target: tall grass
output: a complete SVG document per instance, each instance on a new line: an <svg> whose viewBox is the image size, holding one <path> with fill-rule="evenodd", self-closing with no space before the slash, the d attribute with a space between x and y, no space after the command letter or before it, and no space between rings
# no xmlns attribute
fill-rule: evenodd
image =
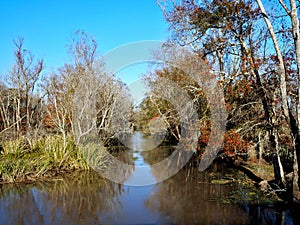
<svg viewBox="0 0 300 225"><path fill-rule="evenodd" d="M57 135L52 135L52 136L33 138L29 138L23 137L16 140L5 141L2 144L3 149L0 155L0 182L4 183L28 181L51 177L55 176L63 172L78 170L89 170L89 166L86 160L86 155L87 149L93 146L86 146L83 148L76 145L72 137L68 137L65 142L62 137ZM105 161L105 154L98 154L97 163L104 166L101 160ZM105 148L99 145L97 147L97 151L101 153ZM92 151L95 152L94 145Z"/></svg>

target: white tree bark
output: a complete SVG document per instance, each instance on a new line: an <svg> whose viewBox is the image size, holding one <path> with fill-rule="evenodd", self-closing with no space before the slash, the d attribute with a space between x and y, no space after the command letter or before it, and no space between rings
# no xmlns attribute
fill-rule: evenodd
<svg viewBox="0 0 300 225"><path fill-rule="evenodd" d="M266 11L263 4L260 0L256 0L257 3L260 9L269 32L271 36L272 40L277 56L279 63L278 65L280 81L280 88L282 103L283 112L286 119L289 124L290 121L289 111L288 104L287 87L286 80L286 76L284 60L280 47L272 24L270 21ZM281 183L285 183L284 175L282 167L280 158L278 154L278 151L277 134L273 137L275 137L276 152L277 156L276 156L274 164L274 168L275 178L281 182Z"/></svg>
<svg viewBox="0 0 300 225"><path fill-rule="evenodd" d="M278 41L273 27L270 21L266 11L263 4L262 4L261 0L256 0L262 13L264 19L267 26L273 42L279 62L278 66L280 78L280 87L282 99L282 106L284 113L285 118L286 116L287 121L289 121L289 115L287 99L286 82L286 75L284 62L282 53L280 49Z"/></svg>
<svg viewBox="0 0 300 225"><path fill-rule="evenodd" d="M294 196L294 200L299 202L300 200L299 176L299 166L298 162L300 155L300 151L299 147L300 145L299 141L300 135L300 40L299 23L299 19L297 13L296 3L295 0L290 0L291 4L291 16L292 24L293 36L295 44L296 56L297 65L298 79L298 100L297 107L298 133L297 144L295 150L294 159L295 157L294 168L294 183L293 188L294 186L293 192Z"/></svg>
<svg viewBox="0 0 300 225"><path fill-rule="evenodd" d="M296 201L300 202L300 197L299 176L299 164L298 164L300 157L300 123L300 39L299 24L299 20L297 10L296 1L294 0L290 0L290 10L288 7L283 1L284 0L279 0L280 3L290 17L292 24L292 35L294 40L294 44L296 56L297 69L298 79L298 92L297 113L297 131L293 131L295 140L294 159L294 163L293 170L294 168L293 179L293 193L294 201Z"/></svg>

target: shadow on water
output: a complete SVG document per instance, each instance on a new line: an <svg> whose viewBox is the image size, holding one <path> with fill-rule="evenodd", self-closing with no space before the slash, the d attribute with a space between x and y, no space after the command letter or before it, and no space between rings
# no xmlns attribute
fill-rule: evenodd
<svg viewBox="0 0 300 225"><path fill-rule="evenodd" d="M34 183L36 184L15 186L11 185L0 187L0 224L6 225L37 224L126 224L244 224L299 224L299 218L297 218L297 206L288 209L277 205L231 204L223 204L218 200L239 187L231 183L225 184L211 183L211 174L217 169L212 166L209 170L199 173L197 169L189 168L182 169L179 173L161 183L145 186L132 186L117 184L102 178L95 172L72 174L53 181ZM134 168L126 180L141 179L141 170L147 176L155 180L157 174L152 174L151 165L158 162L172 153L173 147L159 147L154 150L143 152L139 151L143 138L134 138L135 149L131 150L120 151L119 159L134 164ZM143 170L138 169L143 166Z"/></svg>

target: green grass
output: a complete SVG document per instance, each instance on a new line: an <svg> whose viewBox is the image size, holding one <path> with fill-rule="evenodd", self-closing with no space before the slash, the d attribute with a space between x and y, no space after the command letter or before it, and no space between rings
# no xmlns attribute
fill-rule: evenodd
<svg viewBox="0 0 300 225"><path fill-rule="evenodd" d="M99 166L105 166L105 154L103 153L105 149L101 144L97 144L97 146L77 146L72 137L69 137L64 141L62 137L58 135L52 135L52 136L33 138L27 138L23 137L15 140L6 141L2 143L3 150L0 155L0 183L25 182L38 180L55 176L60 173L77 170L89 170L90 167L86 160L91 161L91 155L86 154L97 150L98 154L96 159Z"/></svg>

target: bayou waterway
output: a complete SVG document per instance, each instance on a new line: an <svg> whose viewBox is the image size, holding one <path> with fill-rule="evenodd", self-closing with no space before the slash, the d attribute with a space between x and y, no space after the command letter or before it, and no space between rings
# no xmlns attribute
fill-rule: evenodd
<svg viewBox="0 0 300 225"><path fill-rule="evenodd" d="M226 168L221 166L212 166L204 172L200 172L195 168L187 166L170 178L160 183L155 183L156 176L152 173L151 166L154 162L162 159L172 152L172 147L160 147L150 151L141 151L146 141L140 133L136 133L131 140L135 149L119 152L126 155L134 162L134 167L124 184L118 184L103 178L95 172L72 174L67 175L48 181L31 184L7 185L2 186L0 190L0 225L62 224L66 225L85 224L239 224L300 224L299 217L293 209L281 204L274 204L270 203L258 204L243 201L247 196L252 194L244 186L239 184ZM154 184L145 186L131 186L126 184L134 182L134 179L142 179L142 177L152 180ZM228 197L234 192L236 197L242 200L228 201ZM226 182L214 182L215 177L220 180Z"/></svg>

